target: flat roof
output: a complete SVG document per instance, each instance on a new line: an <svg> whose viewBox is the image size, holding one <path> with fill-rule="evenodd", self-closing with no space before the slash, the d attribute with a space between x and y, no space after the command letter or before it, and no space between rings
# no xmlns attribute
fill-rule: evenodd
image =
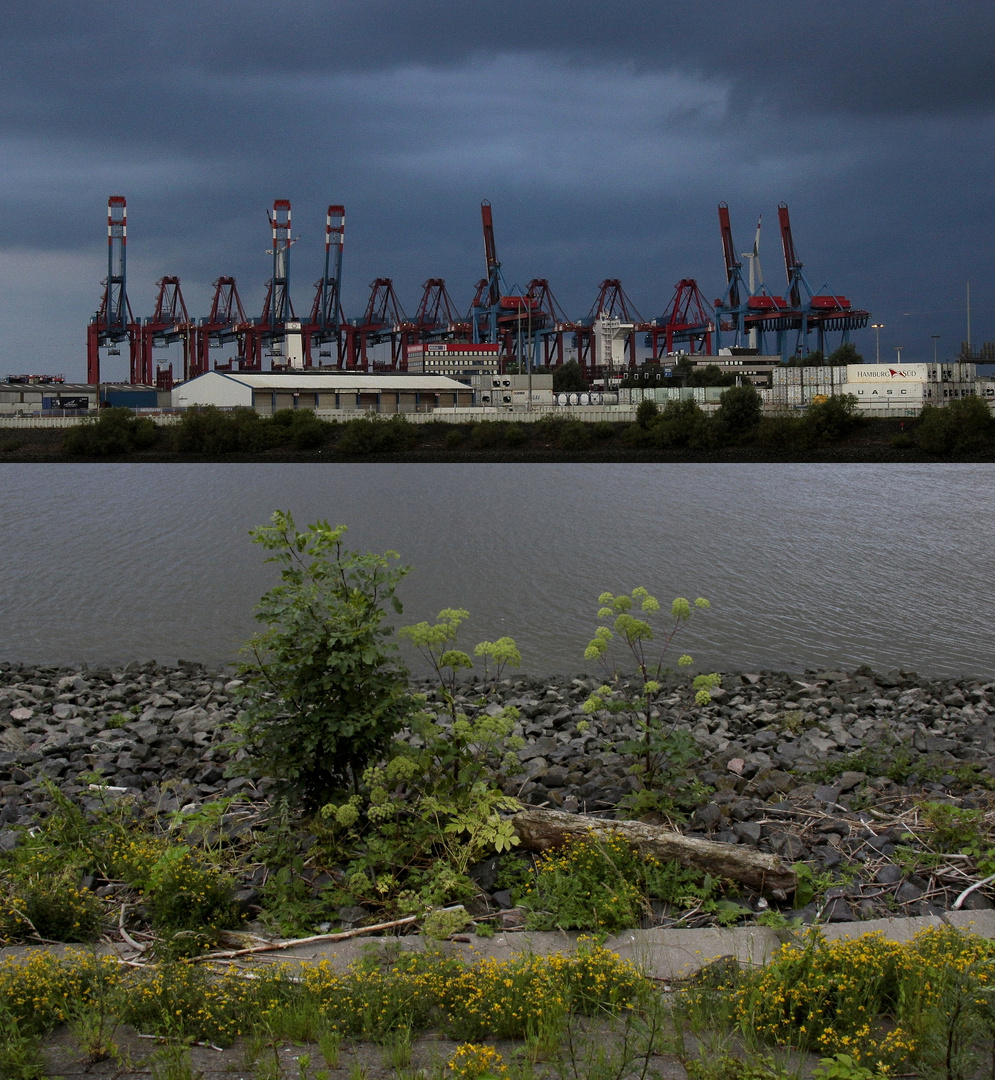
<svg viewBox="0 0 995 1080"><path fill-rule="evenodd" d="M306 372L267 373L217 372L213 373L238 382L257 390L270 390L286 392L294 390L313 391L334 391L349 390L373 392L377 390L392 391L409 390L413 391L466 390L465 384L448 377L428 374L382 374L378 373L314 374ZM198 381L194 379L185 384L177 384L174 389Z"/></svg>

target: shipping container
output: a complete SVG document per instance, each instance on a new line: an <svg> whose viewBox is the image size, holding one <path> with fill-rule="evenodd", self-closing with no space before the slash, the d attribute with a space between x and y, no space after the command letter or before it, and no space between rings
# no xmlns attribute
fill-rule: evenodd
<svg viewBox="0 0 995 1080"><path fill-rule="evenodd" d="M885 400L896 401L922 401L924 397L926 384L922 382L882 382L872 383L868 382L848 384L847 392L853 394L861 404L866 401L876 402Z"/></svg>
<svg viewBox="0 0 995 1080"><path fill-rule="evenodd" d="M878 364L847 365L847 371L846 380L848 384L858 383L891 381L896 382L916 381L923 382L930 380L929 365L920 363L896 365Z"/></svg>

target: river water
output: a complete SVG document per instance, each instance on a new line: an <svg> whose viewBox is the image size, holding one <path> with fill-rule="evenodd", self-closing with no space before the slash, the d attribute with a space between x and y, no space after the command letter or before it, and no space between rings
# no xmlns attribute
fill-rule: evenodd
<svg viewBox="0 0 995 1080"><path fill-rule="evenodd" d="M277 577L247 533L278 508L292 510L300 525L320 518L349 525L348 545L361 549L395 549L413 569L401 586L405 623L433 618L441 607L460 606L472 612L463 646L508 633L518 641L525 669L536 675L585 671L584 648L595 626L598 593L646 587L668 605L674 595L707 596L712 608L681 637L678 652L690 651L699 665L722 670L785 669L870 664L877 669L911 667L923 674L995 676L995 591L992 587L991 539L995 525L995 490L989 465L472 465L4 465L6 495L0 530L4 567L0 617L0 658L35 663L116 662L131 659L231 661L254 628L253 605Z"/></svg>

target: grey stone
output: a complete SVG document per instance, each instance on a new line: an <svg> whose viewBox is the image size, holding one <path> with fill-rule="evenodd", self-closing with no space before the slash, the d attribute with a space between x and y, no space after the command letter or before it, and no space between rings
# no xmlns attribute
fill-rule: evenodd
<svg viewBox="0 0 995 1080"><path fill-rule="evenodd" d="M841 794L841 788L837 786L824 786L816 787L813 797L817 800L829 804L834 804L838 802Z"/></svg>
<svg viewBox="0 0 995 1080"><path fill-rule="evenodd" d="M853 921L854 917L853 911L845 898L841 897L837 897L827 901L822 910L822 918L826 921L831 923L840 922L848 922Z"/></svg>
<svg viewBox="0 0 995 1080"><path fill-rule="evenodd" d="M798 837L788 832L771 838L771 846L776 853L791 862L803 859L808 853L807 845Z"/></svg>
<svg viewBox="0 0 995 1080"><path fill-rule="evenodd" d="M711 827L718 823L722 818L721 808L715 802L710 802L699 808L695 811L692 817L692 825L699 827Z"/></svg>
<svg viewBox="0 0 995 1080"><path fill-rule="evenodd" d="M548 788L559 788L564 787L567 783L569 775L569 770L561 765L554 765L547 770L542 778L543 784Z"/></svg>
<svg viewBox="0 0 995 1080"><path fill-rule="evenodd" d="M881 884L893 884L902 880L904 875L900 868L890 863L882 866L875 875L875 881Z"/></svg>
<svg viewBox="0 0 995 1080"><path fill-rule="evenodd" d="M906 881L901 884L895 894L895 898L896 902L901 904L910 903L920 898L923 894L923 890L914 885L910 882Z"/></svg>
<svg viewBox="0 0 995 1080"><path fill-rule="evenodd" d="M345 926L351 927L370 915L370 912L364 907L357 905L350 905L342 907L338 910L337 915L338 920Z"/></svg>
<svg viewBox="0 0 995 1080"><path fill-rule="evenodd" d="M762 834L762 826L756 822L750 822L744 821L733 824L733 831L742 843L748 844L754 846L758 844Z"/></svg>

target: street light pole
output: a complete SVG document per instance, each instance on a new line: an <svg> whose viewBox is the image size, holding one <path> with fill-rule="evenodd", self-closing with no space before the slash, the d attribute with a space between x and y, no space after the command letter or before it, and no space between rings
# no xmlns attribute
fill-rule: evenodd
<svg viewBox="0 0 995 1080"><path fill-rule="evenodd" d="M901 363L901 353L904 346L896 346L893 347L897 354L897 363L900 367Z"/></svg>
<svg viewBox="0 0 995 1080"><path fill-rule="evenodd" d="M880 331L884 326L884 324L876 323L878 324L871 324L871 328L875 330L876 340L876 363L880 365Z"/></svg>
<svg viewBox="0 0 995 1080"><path fill-rule="evenodd" d="M937 342L940 337L941 336L937 334L931 335L934 343L934 367L937 363Z"/></svg>
<svg viewBox="0 0 995 1080"><path fill-rule="evenodd" d="M528 390L528 400L527 411L532 412L532 372L534 364L535 352L532 331L532 301L527 294L528 316L528 347L527 366L528 382L527 386Z"/></svg>

